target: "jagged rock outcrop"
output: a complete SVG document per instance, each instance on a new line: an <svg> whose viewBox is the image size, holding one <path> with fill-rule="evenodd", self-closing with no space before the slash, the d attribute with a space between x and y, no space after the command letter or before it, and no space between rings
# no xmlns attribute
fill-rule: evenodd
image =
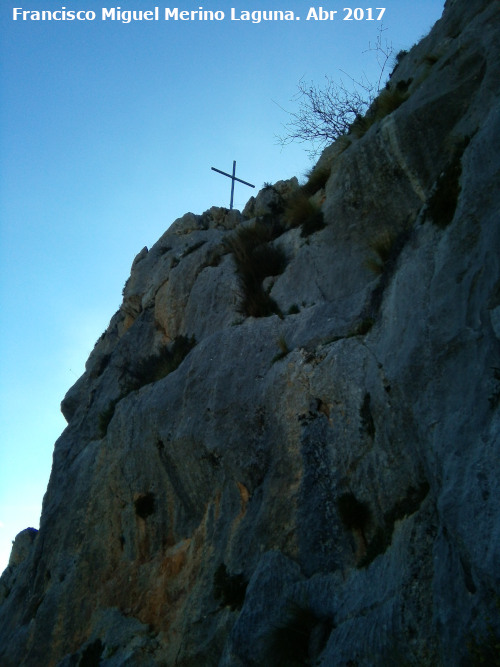
<svg viewBox="0 0 500 667"><path fill-rule="evenodd" d="M174 223L153 247L139 252L124 290L123 303L90 356L85 372L61 403L68 425L57 442L38 534L27 532L0 582L0 665L145 665L242 667L264 665L439 665L498 664L500 584L500 227L498 223L500 170L500 11L499 2L448 0L442 20L401 61L391 79L382 106L324 153L316 169L317 185L300 188L295 180L266 187L245 209L245 215L215 208L200 216L189 214Z"/></svg>

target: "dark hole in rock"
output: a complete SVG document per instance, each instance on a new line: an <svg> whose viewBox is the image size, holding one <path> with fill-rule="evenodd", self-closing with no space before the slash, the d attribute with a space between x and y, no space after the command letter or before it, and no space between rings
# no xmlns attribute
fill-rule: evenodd
<svg viewBox="0 0 500 667"><path fill-rule="evenodd" d="M153 493L149 492L149 493L139 495L134 501L135 511L138 516L145 519L149 516L154 513L155 509L155 498Z"/></svg>

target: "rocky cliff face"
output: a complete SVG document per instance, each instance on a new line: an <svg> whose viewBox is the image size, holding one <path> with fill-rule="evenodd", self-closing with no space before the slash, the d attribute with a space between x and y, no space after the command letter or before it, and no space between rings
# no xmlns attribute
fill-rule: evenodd
<svg viewBox="0 0 500 667"><path fill-rule="evenodd" d="M61 403L68 425L57 442L38 535L31 529L19 535L0 585L0 662L3 666L142 665L241 667L267 665L437 665L498 664L500 588L500 159L500 7L497 1L448 0L442 20L401 61L370 117L325 151L306 188L294 180L267 187L242 212L217 209L177 220L151 249L139 252L125 287L123 303L90 356L84 374Z"/></svg>

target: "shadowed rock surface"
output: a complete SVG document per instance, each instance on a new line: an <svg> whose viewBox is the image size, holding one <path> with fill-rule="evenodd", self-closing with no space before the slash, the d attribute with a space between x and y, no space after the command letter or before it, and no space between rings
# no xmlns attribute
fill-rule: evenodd
<svg viewBox="0 0 500 667"><path fill-rule="evenodd" d="M498 665L500 576L500 10L498 1L447 1L442 20L399 62L384 97L399 96L397 109L380 112L325 150L316 168L327 171L326 183L306 195L295 179L268 186L240 212L216 208L177 220L151 249L139 252L124 290L123 303L89 357L86 370L61 403L68 426L57 441L38 534L29 528L17 537L10 562L0 581L0 664L4 667L153 665L242 667L277 665Z"/></svg>

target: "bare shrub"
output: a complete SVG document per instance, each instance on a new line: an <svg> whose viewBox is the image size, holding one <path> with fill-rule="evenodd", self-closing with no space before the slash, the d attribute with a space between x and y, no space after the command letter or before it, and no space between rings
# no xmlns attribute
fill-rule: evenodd
<svg viewBox="0 0 500 667"><path fill-rule="evenodd" d="M297 105L297 111L287 111L290 120L283 125L285 133L277 136L278 143L284 146L296 141L300 143L310 143L311 147L308 151L311 157L316 157L323 148L351 131L351 127L357 123L357 129L360 130L360 121L368 113L382 86L382 80L389 62L393 57L393 46L383 38L384 28L380 26L375 43L370 43L366 52L371 52L375 55L379 69L379 77L377 83L370 82L364 75L356 79L344 72L345 79L337 81L325 75L326 84L322 86L301 79L297 86L297 92L290 102ZM401 51L395 58L397 67L403 56Z"/></svg>
<svg viewBox="0 0 500 667"><path fill-rule="evenodd" d="M308 83L301 79L298 84L298 91L291 101L298 104L298 111L288 112L290 119L284 126L285 133L277 137L279 145L285 146L296 141L302 143L311 143L312 148L307 151L312 157L317 156L324 147L349 132L351 125L359 118L364 116L374 98L374 87L367 81L357 82L353 80L350 88L342 80L338 83L325 75L326 85L318 86L312 82Z"/></svg>

